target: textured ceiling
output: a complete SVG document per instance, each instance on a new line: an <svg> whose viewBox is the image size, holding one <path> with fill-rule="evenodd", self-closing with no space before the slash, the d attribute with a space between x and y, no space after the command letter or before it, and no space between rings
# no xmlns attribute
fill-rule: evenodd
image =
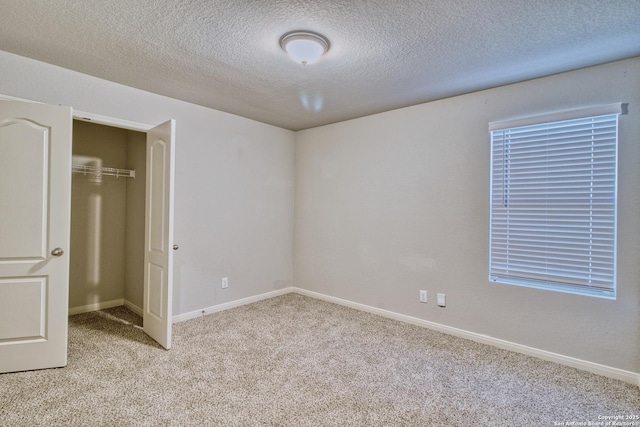
<svg viewBox="0 0 640 427"><path fill-rule="evenodd" d="M446 97L640 55L640 0L346 0L340 1L312 0L2 0L0 19L0 49L112 81L290 129L299 130ZM317 64L302 66L291 61L279 46L280 35L292 30L311 30L327 36L332 47Z"/></svg>

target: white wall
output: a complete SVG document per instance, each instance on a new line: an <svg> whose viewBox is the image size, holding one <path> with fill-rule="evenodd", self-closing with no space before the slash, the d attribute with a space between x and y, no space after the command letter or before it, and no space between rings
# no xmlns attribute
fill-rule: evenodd
<svg viewBox="0 0 640 427"><path fill-rule="evenodd" d="M294 284L304 289L540 349L633 372L640 372L640 165L640 58L638 58L442 100L304 131L296 134L296 164L294 266ZM616 301L492 283L488 282L489 141L488 122L566 109L615 102L629 102L629 114L621 117L619 137L618 296ZM436 292L447 293L447 308L438 308L435 303ZM426 306L418 301L419 289L428 290L429 300Z"/></svg>
<svg viewBox="0 0 640 427"><path fill-rule="evenodd" d="M293 185L294 133L254 121L135 89L0 51L0 94L53 104L69 105L81 111L148 124L158 124L173 118L176 122L175 241L180 247L174 258L174 315L263 293L292 285ZM229 277L229 288L223 291L220 287L221 277Z"/></svg>

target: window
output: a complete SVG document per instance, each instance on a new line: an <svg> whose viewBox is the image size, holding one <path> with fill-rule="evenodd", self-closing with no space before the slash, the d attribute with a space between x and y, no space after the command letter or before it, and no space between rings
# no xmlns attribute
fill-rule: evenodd
<svg viewBox="0 0 640 427"><path fill-rule="evenodd" d="M534 118L490 124L491 139L490 252L489 280L496 282L588 295L615 298L616 282L616 215L618 115L622 112L623 104L613 104L605 106L546 115Z"/></svg>

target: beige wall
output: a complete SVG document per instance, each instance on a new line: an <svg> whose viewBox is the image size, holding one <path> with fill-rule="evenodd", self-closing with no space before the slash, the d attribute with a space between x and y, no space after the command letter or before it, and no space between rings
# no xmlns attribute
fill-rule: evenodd
<svg viewBox="0 0 640 427"><path fill-rule="evenodd" d="M136 179L105 176L97 183L89 177L79 174L72 174L72 190L69 307L72 308L124 299L141 309L143 301L145 191L146 150L146 137L144 133L74 120L73 127L73 154L101 159L102 166L136 170Z"/></svg>
<svg viewBox="0 0 640 427"><path fill-rule="evenodd" d="M628 60L434 102L297 133L113 83L0 51L0 93L48 103L70 105L82 111L154 125L173 117L177 122L176 163L175 238L181 249L174 255L174 316L293 285L332 296L557 353L640 373L640 190L640 58ZM489 147L488 122L576 107L628 101L630 111L620 122L618 281L618 298L614 301L490 283L487 278ZM435 292L447 293L447 308L436 308ZM418 289L430 291L427 305L418 302ZM220 290L220 277L230 278L228 290Z"/></svg>
<svg viewBox="0 0 640 427"><path fill-rule="evenodd" d="M127 143L127 168L136 170L136 179L126 179L125 245L125 275L124 298L138 308L143 309L144 276L145 203L146 191L146 133L127 131L126 137Z"/></svg>
<svg viewBox="0 0 640 427"><path fill-rule="evenodd" d="M120 299L124 297L125 271L124 267L125 251L125 242L126 180L113 177L104 177L98 184L87 176L73 173L72 179L69 304L71 308ZM74 120L73 129L73 154L99 158L105 167L126 168L126 130L96 125Z"/></svg>
<svg viewBox="0 0 640 427"><path fill-rule="evenodd" d="M294 132L218 111L154 94L0 51L0 93L45 103L67 105L81 111L155 126L170 119L176 119L174 242L181 246L174 254L174 269L173 316L287 287L292 284L293 194ZM221 290L220 283L222 277L229 277L229 289Z"/></svg>
<svg viewBox="0 0 640 427"><path fill-rule="evenodd" d="M640 373L640 174L640 58L600 66L461 96L304 131L296 134L296 168L294 254L294 283L301 288L540 349ZM620 118L618 270L618 297L616 301L492 283L488 282L489 142L488 122L613 102L629 102L629 114ZM447 308L438 308L435 303L437 291L447 294ZM419 303L419 289L428 290L428 304Z"/></svg>

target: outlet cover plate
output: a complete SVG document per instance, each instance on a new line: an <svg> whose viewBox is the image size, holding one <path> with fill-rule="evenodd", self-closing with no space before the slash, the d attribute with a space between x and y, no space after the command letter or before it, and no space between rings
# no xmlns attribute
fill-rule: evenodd
<svg viewBox="0 0 640 427"><path fill-rule="evenodd" d="M420 302L425 303L427 302L427 291L425 290L420 290Z"/></svg>

